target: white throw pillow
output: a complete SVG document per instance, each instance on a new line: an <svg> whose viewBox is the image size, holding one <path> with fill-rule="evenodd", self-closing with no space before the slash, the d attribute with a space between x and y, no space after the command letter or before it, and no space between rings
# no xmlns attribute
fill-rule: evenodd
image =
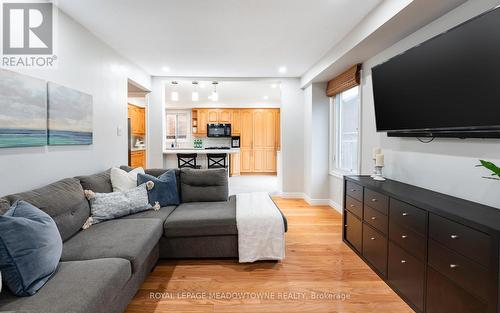
<svg viewBox="0 0 500 313"><path fill-rule="evenodd" d="M114 192L123 192L131 189L137 187L137 174L142 173L140 174L145 174L144 169L141 167L135 169L129 172L123 170L115 167L111 168L111 181Z"/></svg>

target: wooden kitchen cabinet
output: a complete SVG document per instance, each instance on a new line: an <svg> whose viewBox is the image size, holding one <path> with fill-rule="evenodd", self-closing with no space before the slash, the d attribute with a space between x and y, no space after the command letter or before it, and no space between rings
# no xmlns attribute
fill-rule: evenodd
<svg viewBox="0 0 500 313"><path fill-rule="evenodd" d="M206 109L193 109L193 110L193 128L197 131L192 133L196 136L206 136L207 134L208 114L208 110ZM195 119L194 117L195 115L196 117Z"/></svg>
<svg viewBox="0 0 500 313"><path fill-rule="evenodd" d="M208 112L208 123L218 123L219 119L218 117L219 115L218 109L209 109Z"/></svg>
<svg viewBox="0 0 500 313"><path fill-rule="evenodd" d="M229 124L231 123L232 111L234 110L228 109L221 109L218 113L218 123L224 123Z"/></svg>
<svg viewBox="0 0 500 313"><path fill-rule="evenodd" d="M146 166L146 153L144 150L141 150L137 151L132 151L131 154L131 159L130 166L134 168L138 167L142 167L145 168Z"/></svg>
<svg viewBox="0 0 500 313"><path fill-rule="evenodd" d="M130 118L131 122L131 133L135 135L143 135L146 133L145 112L145 108L144 108L129 104L128 107L128 117Z"/></svg>
<svg viewBox="0 0 500 313"><path fill-rule="evenodd" d="M233 153L235 154L230 154L230 176L240 176L240 154L238 153Z"/></svg>
<svg viewBox="0 0 500 313"><path fill-rule="evenodd" d="M233 110L232 111L231 121L232 133L234 135L240 135L241 133L241 112L239 109L235 109Z"/></svg>

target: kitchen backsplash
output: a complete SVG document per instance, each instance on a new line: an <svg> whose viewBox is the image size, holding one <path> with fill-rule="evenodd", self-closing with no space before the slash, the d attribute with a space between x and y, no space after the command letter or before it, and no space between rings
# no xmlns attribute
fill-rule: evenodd
<svg viewBox="0 0 500 313"><path fill-rule="evenodd" d="M203 148L210 147L231 147L231 138L224 138L204 137L196 137L188 141L178 141L177 144L177 148L192 148L193 146L193 141L196 139L201 139L203 143L202 146ZM171 148L172 142L174 141L171 140L167 141L167 148Z"/></svg>

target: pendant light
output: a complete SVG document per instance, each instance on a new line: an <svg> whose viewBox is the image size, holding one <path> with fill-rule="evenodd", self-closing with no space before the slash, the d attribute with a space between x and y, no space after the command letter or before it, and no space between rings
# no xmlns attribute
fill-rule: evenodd
<svg viewBox="0 0 500 313"><path fill-rule="evenodd" d="M178 81L172 81L173 91L171 93L171 101L177 102L178 100L179 102L179 94L177 90Z"/></svg>
<svg viewBox="0 0 500 313"><path fill-rule="evenodd" d="M214 103L215 102L219 101L219 94L217 92L217 88L218 82L215 81L212 83L214 87L214 91L212 92L211 99Z"/></svg>
<svg viewBox="0 0 500 313"><path fill-rule="evenodd" d="M192 82L194 90L193 89L192 96L192 101L195 102L199 101L199 94L197 90L197 87L198 83L199 82L195 81L193 82Z"/></svg>

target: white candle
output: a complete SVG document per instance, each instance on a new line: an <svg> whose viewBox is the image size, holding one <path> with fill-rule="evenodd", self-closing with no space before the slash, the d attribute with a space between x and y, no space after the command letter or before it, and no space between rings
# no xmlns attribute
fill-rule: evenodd
<svg viewBox="0 0 500 313"><path fill-rule="evenodd" d="M377 166L379 166L383 167L384 165L384 155L382 154L377 154L375 157L375 165Z"/></svg>
<svg viewBox="0 0 500 313"><path fill-rule="evenodd" d="M379 147L373 149L372 157L374 161L376 159L376 155L379 154L381 154L382 151L381 148L377 148Z"/></svg>

